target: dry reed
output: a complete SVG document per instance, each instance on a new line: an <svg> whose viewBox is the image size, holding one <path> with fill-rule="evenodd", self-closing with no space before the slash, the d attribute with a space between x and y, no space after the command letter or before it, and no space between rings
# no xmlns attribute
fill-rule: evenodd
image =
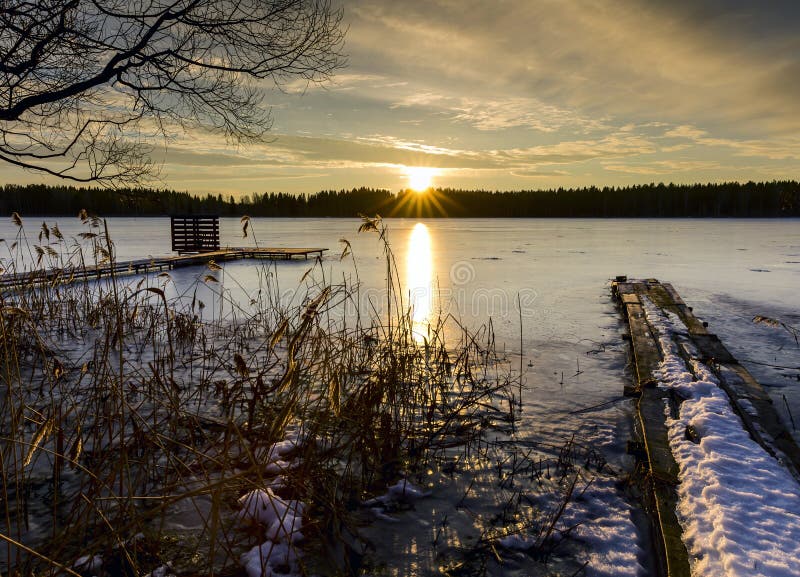
<svg viewBox="0 0 800 577"><path fill-rule="evenodd" d="M262 284L247 308L231 306L229 314L209 316L194 287L191 298L170 298L170 275L72 280L73 275L114 259L114 247L102 220L82 214L85 230L78 239L66 240L56 226L42 225L37 241L27 238L20 216L3 275L20 280L0 292L0 472L2 479L0 566L13 575L74 574L144 575L168 563L175 574L236 574L242 553L265 538L263 526L242 527L237 499L249 491L271 487L279 498L304 502L305 550L298 571L320 574L358 574L368 566L368 539L362 535L364 502L401 477L409 479L432 466L445 477L463 477L461 507L469 510L472 493L491 490L497 513L475 522L482 527L480 538L469 547L441 553L444 574L481 574L498 559L498 539L519 531L537 536L530 552L546 560L556 545L556 523L567 502L586 479L572 461L600 459L574 445L533 448L514 442L515 404L521 403L522 388L495 354L490 330L471 332L445 318L431 326L423 344L416 342L384 228L379 219L365 219L360 230L378 232L387 270L386 316L359 309L358 281L350 285L304 279L305 294L298 304L281 303L266 264L258 274ZM555 497L549 510L525 496L531 486ZM468 473L467 462L490 463L491 476ZM202 282L213 287L222 271L211 261ZM446 324L460 338L446 343ZM356 308L354 316L341 313L345 305Z"/></svg>

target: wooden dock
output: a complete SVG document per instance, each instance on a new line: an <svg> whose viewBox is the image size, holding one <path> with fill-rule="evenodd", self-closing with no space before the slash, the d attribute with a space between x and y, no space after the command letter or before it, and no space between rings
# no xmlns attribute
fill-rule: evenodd
<svg viewBox="0 0 800 577"><path fill-rule="evenodd" d="M641 441L631 443L628 450L638 458L639 479L645 491L645 505L652 520L660 574L671 577L690 575L689 558L682 539L682 530L676 515L678 476L678 468L668 443L665 407L676 413L680 402L667 389L659 388L654 374L662 359L660 346L646 317L641 298L646 297L657 306L678 316L686 328L686 336L699 354L698 360L707 365L715 374L751 437L797 475L800 470L800 449L782 424L766 391L733 356L716 336L708 331L706 324L697 319L672 286L654 279L628 281L627 277L618 277L612 284L612 292L621 309L629 330L626 336L631 342L635 382L624 392L638 398L637 415ZM748 412L744 407L753 407L757 410Z"/></svg>
<svg viewBox="0 0 800 577"><path fill-rule="evenodd" d="M106 277L159 272L192 266L206 266L209 262L220 263L248 259L277 260L291 260L297 258L321 258L327 248L279 248L257 247L234 247L209 252L129 260L90 266L59 269L44 269L12 274L0 274L0 290L44 284L54 284L97 279Z"/></svg>

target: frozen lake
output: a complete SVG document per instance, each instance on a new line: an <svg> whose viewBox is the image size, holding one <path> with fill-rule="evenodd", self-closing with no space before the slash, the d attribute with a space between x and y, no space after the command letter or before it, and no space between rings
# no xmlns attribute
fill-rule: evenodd
<svg viewBox="0 0 800 577"><path fill-rule="evenodd" d="M630 381L620 318L611 300L609 281L616 275L645 278L654 277L673 284L681 296L768 389L789 429L800 416L800 348L787 331L751 322L755 315L771 316L796 327L800 325L800 223L795 220L583 220L482 219L434 220L389 219L385 222L396 265L391 274L400 278L421 336L428 322L448 313L472 330L491 323L498 351L505 352L512 366L522 368L525 386L521 432L567 440L575 433L582 441L602 450L612 465L622 472L631 465L623 450L631 428L632 402L621 397L624 385ZM357 233L358 219L253 219L245 239L238 219L221 219L222 246L326 247L330 249L311 277L337 282L344 278L361 280L358 307L385 311L387 268L381 244L376 233ZM205 315L224 314L230 300L244 304L256 296L265 270L277 277L281 300L294 303L305 292L295 290L315 263L311 260L262 265L248 261L225 263L214 288L224 299L202 284L198 297L206 303ZM169 253L169 218L111 218L107 221L119 261ZM172 270L172 291L181 292L209 272L199 267ZM424 542L409 544L408 535L400 535L393 549L408 554L410 575L416 558L424 554ZM77 218L46 219L49 226L56 222L66 238L86 230ZM0 236L10 245L18 231L9 221L0 225ZM36 244L40 221L25 221L29 242ZM349 240L353 256L340 259L344 245L339 239Z"/></svg>
<svg viewBox="0 0 800 577"><path fill-rule="evenodd" d="M800 400L790 377L797 375L798 347L788 333L751 322L754 315L772 316L797 327L800 323L800 223L796 220L648 220L488 219L424 220L386 219L387 228L401 283L415 305L422 320L447 312L471 328L487 323L490 317L499 347L518 354L522 336L522 353L529 373L528 386L543 393L557 380L556 402L568 407L595 403L618 394L627 378L621 370L604 370L602 378L584 377L595 362L602 360L620 369L624 363L618 316L609 298L609 280L619 274L671 282L699 317L705 320L740 360L794 367L794 372L751 363L747 366L769 387L788 419L782 397L785 393L794 414L800 417ZM358 219L252 219L245 239L238 218L221 219L222 246L329 247L322 265L326 277L336 283L344 275L360 278L362 307L368 303L382 311L387 271L377 234L357 233ZM168 254L170 247L168 218L110 218L108 224L119 260ZM221 285L232 295L251 294L259 288L259 268L249 261L226 263ZM279 263L275 269L283 298L290 299L312 262ZM45 219L58 225L67 239L86 229L77 218ZM182 269L172 272L177 287L187 286L206 273L202 270ZM0 224L0 238L7 239L1 257L17 232L10 221ZM357 272L350 257L340 261L343 238L351 242ZM27 220L26 232L34 245L40 221Z"/></svg>

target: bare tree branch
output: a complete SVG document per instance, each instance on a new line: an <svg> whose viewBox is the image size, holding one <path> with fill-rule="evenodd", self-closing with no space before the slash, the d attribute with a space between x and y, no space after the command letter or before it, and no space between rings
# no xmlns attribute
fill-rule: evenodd
<svg viewBox="0 0 800 577"><path fill-rule="evenodd" d="M263 89L298 78L321 83L343 65L341 11L333 8L330 0L0 0L0 159L17 166L82 182L99 181L108 184L136 184L154 173L148 155L151 138L172 125L218 131L233 142L260 140L271 126L270 110L263 106Z"/></svg>

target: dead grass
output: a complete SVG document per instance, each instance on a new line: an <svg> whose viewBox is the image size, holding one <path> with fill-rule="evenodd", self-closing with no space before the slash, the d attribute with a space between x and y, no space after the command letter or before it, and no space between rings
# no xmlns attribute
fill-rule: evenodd
<svg viewBox="0 0 800 577"><path fill-rule="evenodd" d="M486 520L479 544L464 550L445 572L455 575L471 555L484 570L498 554L496 540L515 531L537 531L536 548L546 559L559 516L580 481L572 462L573 444L551 461L510 443L521 388L494 352L491 331L471 332L444 318L432 327L423 345L416 342L384 228L378 219L366 219L361 230L377 232L386 261L388 317L359 310L349 319L340 312L345 304L358 308L357 286L306 279L301 305L282 305L265 272L257 295L247 308L209 320L195 289L193 298L169 298L169 274L139 280L115 278L69 282L72 271L114 258L114 247L102 220L83 215L86 228L80 239L66 240L56 227L43 226L35 242L27 237L18 215L18 236L9 245L12 256L3 274L33 274L28 281L2 291L0 298L0 471L2 482L0 563L8 574L27 575L87 573L74 562L83 555L100 555L105 575L143 575L169 562L177 574L236 574L241 553L264 540L264 527L241 528L237 499L247 491L272 486L279 497L306 502L303 533L314 555L304 557L320 574L359 574L365 550L362 503L398 479L432 467L456 475L451 464L473 459L500 463L494 486L501 516ZM558 505L548 514L522 499L522 488L533 485L557 496ZM36 282L35 271L60 270L48 283ZM293 438L295 445L277 459L274 445ZM220 267L211 263L203 282L214 285ZM461 336L455 344L445 342L445 328Z"/></svg>

